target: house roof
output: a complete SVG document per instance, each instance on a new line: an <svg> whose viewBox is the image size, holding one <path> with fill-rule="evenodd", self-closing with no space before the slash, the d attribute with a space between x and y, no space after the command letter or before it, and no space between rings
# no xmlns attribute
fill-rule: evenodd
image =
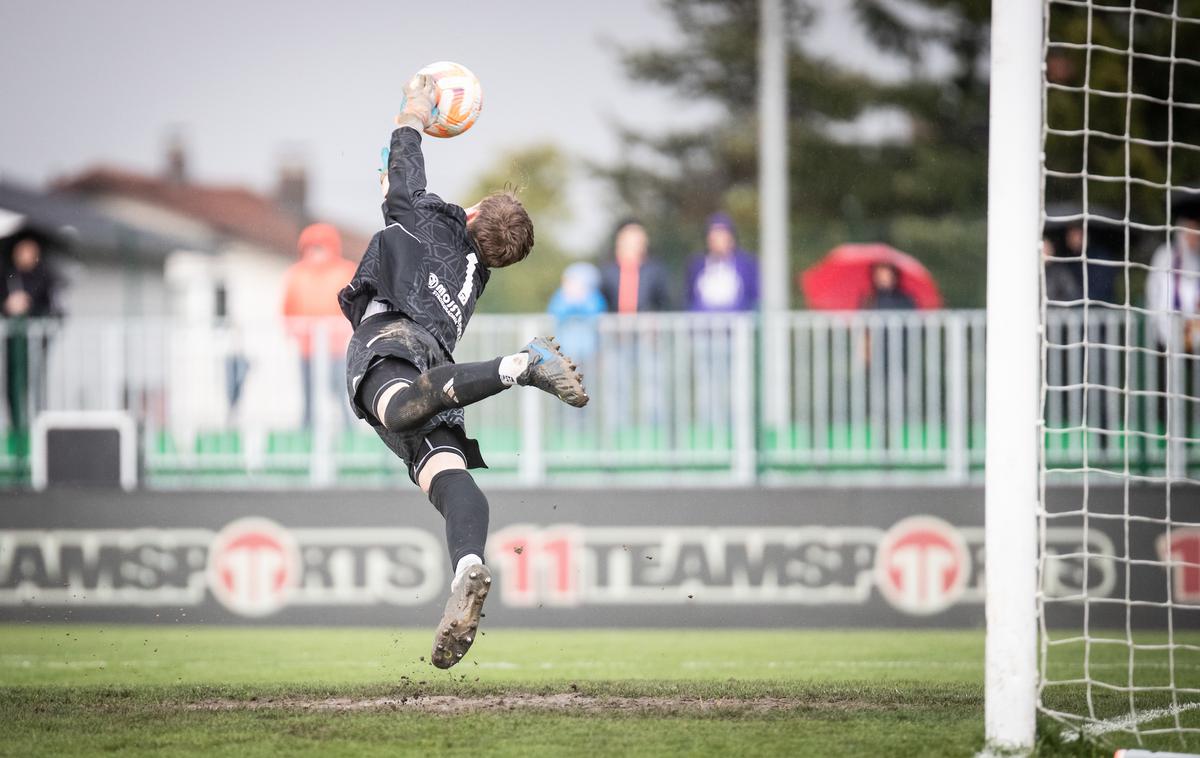
<svg viewBox="0 0 1200 758"><path fill-rule="evenodd" d="M30 231L42 234L62 248L75 252L104 255L132 255L139 258L159 258L183 244L180 240L133 227L79 200L34 189L10 182L0 182L0 211L5 216L6 224L2 234Z"/></svg>
<svg viewBox="0 0 1200 758"><path fill-rule="evenodd" d="M290 256L295 254L297 241L304 223L272 198L243 187L207 185L175 181L115 168L102 166L90 169L78 175L57 181L54 187L60 191L86 195L107 195L127 198L157 206L201 222L213 230L218 236L242 240ZM369 241L365 236L336 224L343 238L343 248L347 256L356 259L361 256Z"/></svg>

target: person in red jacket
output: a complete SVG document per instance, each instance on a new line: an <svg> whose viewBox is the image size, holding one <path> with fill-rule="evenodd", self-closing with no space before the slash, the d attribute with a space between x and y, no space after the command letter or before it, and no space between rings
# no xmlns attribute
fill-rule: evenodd
<svg viewBox="0 0 1200 758"><path fill-rule="evenodd" d="M290 267L285 276L283 311L288 332L299 341L302 359L302 380L304 392L304 428L311 428L314 412L313 360L317 350L324 350L328 356L329 373L321 381L328 381L339 397L345 371L344 357L351 330L342 316L337 294L354 276L356 264L342 256L341 238L336 228L326 223L315 223L305 228L300 235L298 245L300 260ZM318 343L317 336L323 331L325 335L323 342ZM347 409L343 408L343 418L348 416Z"/></svg>

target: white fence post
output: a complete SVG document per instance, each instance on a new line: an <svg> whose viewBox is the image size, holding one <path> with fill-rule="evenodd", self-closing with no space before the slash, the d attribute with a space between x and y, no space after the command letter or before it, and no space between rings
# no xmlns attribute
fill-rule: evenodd
<svg viewBox="0 0 1200 758"><path fill-rule="evenodd" d="M524 484L538 484L544 481L546 475L543 433L543 393L534 391L520 392L521 440L518 465L518 478ZM526 335L535 335L540 333L541 322L537 317L525 319L522 323L522 332Z"/></svg>
<svg viewBox="0 0 1200 758"><path fill-rule="evenodd" d="M311 320L308 336L310 340L310 368L312 424L311 435L310 480L314 486L329 487L336 479L336 463L333 456L333 425L330 418L329 383L332 368L329 351L330 320L322 318Z"/></svg>
<svg viewBox="0 0 1200 758"><path fill-rule="evenodd" d="M734 371L733 380L729 386L733 415L733 479L740 484L752 484L756 476L756 450L753 388L754 344L751 317L738 316L733 323L733 337L732 364Z"/></svg>
<svg viewBox="0 0 1200 758"><path fill-rule="evenodd" d="M953 483L965 484L969 477L967 384L968 376L966 337L968 322L957 314L952 314L943 322L946 328L946 364L947 368L946 385L947 401L946 406L948 475Z"/></svg>

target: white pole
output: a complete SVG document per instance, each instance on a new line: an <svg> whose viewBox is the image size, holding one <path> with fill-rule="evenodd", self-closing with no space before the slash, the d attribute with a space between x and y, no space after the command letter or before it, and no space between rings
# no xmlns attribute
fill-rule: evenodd
<svg viewBox="0 0 1200 758"><path fill-rule="evenodd" d="M753 321L744 316L733 320L732 347L734 381L732 385L733 435L734 456L731 468L734 480L743 485L752 484L756 475L753 394L744 389L751 387L754 361Z"/></svg>
<svg viewBox="0 0 1200 758"><path fill-rule="evenodd" d="M333 325L328 317L309 320L311 357L309 366L311 395L309 402L312 413L310 421L311 426L310 483L316 487L330 487L336 479L336 466L333 453L333 422L330 415L329 398L330 393L331 357L329 353L329 333Z"/></svg>
<svg viewBox="0 0 1200 758"><path fill-rule="evenodd" d="M773 391L763 392L767 423L779 430L786 421L781 398L787 382L785 357L786 335L783 328L784 314L788 310L791 281L789 274L788 209L788 145L786 25L782 0L760 0L758 109L759 165L760 288L764 329L764 373Z"/></svg>
<svg viewBox="0 0 1200 758"><path fill-rule="evenodd" d="M985 734L991 749L1028 750L1034 743L1037 669L1036 585L1038 484L1040 335L1039 330L1039 278L1041 225L1042 49L1043 25L1042 0L1006 0L992 5L989 173L988 190L987 372L985 508L986 598Z"/></svg>
<svg viewBox="0 0 1200 758"><path fill-rule="evenodd" d="M786 29L781 0L760 0L759 76L759 162L761 290L763 310L768 313L782 312L788 308L788 184Z"/></svg>
<svg viewBox="0 0 1200 758"><path fill-rule="evenodd" d="M520 397L521 429L520 459L518 463L518 477L523 484L534 486L540 485L545 481L546 471L543 434L544 420L544 407L542 393L534 392L521 392ZM521 334L543 334L546 326L538 317L523 320Z"/></svg>

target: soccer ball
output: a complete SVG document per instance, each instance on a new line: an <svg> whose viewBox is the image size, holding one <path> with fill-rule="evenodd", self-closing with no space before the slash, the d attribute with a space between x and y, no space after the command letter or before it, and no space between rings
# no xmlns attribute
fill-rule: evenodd
<svg viewBox="0 0 1200 758"><path fill-rule="evenodd" d="M418 72L432 77L438 89L437 112L433 123L423 131L430 136L444 138L456 136L468 130L479 117L482 106L482 89L478 78L466 67L454 62L442 61L427 65Z"/></svg>

